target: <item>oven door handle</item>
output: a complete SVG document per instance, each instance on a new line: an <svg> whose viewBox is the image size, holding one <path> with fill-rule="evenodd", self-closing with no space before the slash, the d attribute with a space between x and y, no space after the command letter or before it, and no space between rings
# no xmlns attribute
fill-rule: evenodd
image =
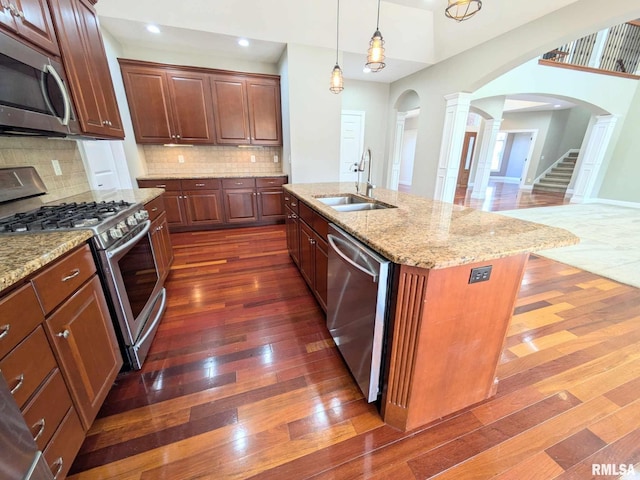
<svg viewBox="0 0 640 480"><path fill-rule="evenodd" d="M159 322L165 309L166 299L166 290L167 289L163 288L160 293L161 297L161 304L157 314L151 325L146 332L140 339L136 341L136 345L144 344L148 337L154 330L156 326Z"/></svg>
<svg viewBox="0 0 640 480"><path fill-rule="evenodd" d="M126 251L132 247L143 237L148 233L150 229L151 221L147 219L144 223L144 228L138 233L128 241L124 244L112 250L106 252L109 259L110 259L125 251Z"/></svg>

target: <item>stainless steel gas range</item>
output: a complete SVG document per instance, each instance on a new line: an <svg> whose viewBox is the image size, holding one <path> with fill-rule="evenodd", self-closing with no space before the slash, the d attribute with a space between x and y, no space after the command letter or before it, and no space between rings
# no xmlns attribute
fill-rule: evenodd
<svg viewBox="0 0 640 480"><path fill-rule="evenodd" d="M141 204L121 201L97 202L63 203L53 205L44 205L36 209L11 215L0 219L0 234L13 234L81 229L93 231L93 236L89 241L105 292L125 362L129 369L140 369L148 352L165 309L166 293L154 258L149 230L151 223L147 213ZM15 177L16 190L27 182L27 178L36 172L19 172L17 177L15 168L9 172L0 169L0 185L5 185Z"/></svg>

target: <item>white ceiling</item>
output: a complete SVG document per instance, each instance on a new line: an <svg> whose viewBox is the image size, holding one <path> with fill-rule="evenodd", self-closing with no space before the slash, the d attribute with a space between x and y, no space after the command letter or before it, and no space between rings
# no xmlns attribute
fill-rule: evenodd
<svg viewBox="0 0 640 480"><path fill-rule="evenodd" d="M122 44L175 52L196 52L266 63L276 63L287 43L334 49L336 40L336 3L319 0L190 0L179 2L172 0L106 0L97 3L101 25ZM375 29L377 5L376 0L349 0L340 4L340 38L341 64L346 78L389 83L410 74L579 0L538 0L531 2L508 0L484 0L482 10L474 17L459 24L443 16L447 0L385 0L381 2L380 28L386 43L387 67L380 72L366 74L362 72L369 40ZM145 28L150 23L160 25L161 34L148 33ZM239 47L236 40L241 37L249 39L251 44L248 48Z"/></svg>
<svg viewBox="0 0 640 480"><path fill-rule="evenodd" d="M563 99L538 95L522 94L515 95L511 95L506 98L503 111L512 113L521 112L527 112L569 109L577 106L577 105L568 101Z"/></svg>

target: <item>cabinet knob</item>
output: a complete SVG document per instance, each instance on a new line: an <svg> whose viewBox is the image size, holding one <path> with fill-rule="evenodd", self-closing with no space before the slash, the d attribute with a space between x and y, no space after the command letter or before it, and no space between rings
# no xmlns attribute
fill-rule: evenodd
<svg viewBox="0 0 640 480"><path fill-rule="evenodd" d="M179 139L182 137L180 135L176 135L176 138Z"/></svg>
<svg viewBox="0 0 640 480"><path fill-rule="evenodd" d="M62 277L61 281L64 282L66 282L76 277L80 274L80 269L77 268L73 270L69 275Z"/></svg>
<svg viewBox="0 0 640 480"><path fill-rule="evenodd" d="M253 196L256 196L256 193L254 191Z"/></svg>
<svg viewBox="0 0 640 480"><path fill-rule="evenodd" d="M314 239L309 239L309 243L312 245L314 245L316 243Z"/></svg>
<svg viewBox="0 0 640 480"><path fill-rule="evenodd" d="M158 211L158 207L155 207L150 210L153 212L154 212Z"/></svg>
<svg viewBox="0 0 640 480"><path fill-rule="evenodd" d="M56 336L64 339L68 339L70 335L70 331L67 329L66 329L61 332L57 333Z"/></svg>
<svg viewBox="0 0 640 480"><path fill-rule="evenodd" d="M10 329L10 324L7 324L0 327L0 339L1 339L8 335L8 333Z"/></svg>
<svg viewBox="0 0 640 480"><path fill-rule="evenodd" d="M297 207L297 203L293 202L291 202L291 206L295 207L296 205Z"/></svg>
<svg viewBox="0 0 640 480"><path fill-rule="evenodd" d="M20 374L18 378L17 376L17 381L16 385L12 388L11 388L10 392L12 395L20 389L24 383L24 374Z"/></svg>
<svg viewBox="0 0 640 480"><path fill-rule="evenodd" d="M37 434L33 437L34 441L37 441L45 431L45 418L41 418L40 420L33 425L32 430L36 428L37 427L39 427Z"/></svg>

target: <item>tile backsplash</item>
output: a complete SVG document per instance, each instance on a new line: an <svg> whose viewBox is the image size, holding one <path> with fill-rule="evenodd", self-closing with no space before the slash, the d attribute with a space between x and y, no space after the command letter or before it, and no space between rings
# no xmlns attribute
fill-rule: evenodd
<svg viewBox="0 0 640 480"><path fill-rule="evenodd" d="M24 166L34 166L47 188L48 193L38 198L40 203L55 201L65 197L88 191L90 188L85 171L80 152L75 141L43 138L0 137L0 168ZM63 174L59 176L55 174L52 163L53 159L58 160Z"/></svg>
<svg viewBox="0 0 640 480"><path fill-rule="evenodd" d="M147 170L148 175L169 174L191 174L242 173L282 173L282 147L253 147L219 146L169 147L151 145L144 145L144 151ZM278 163L274 162L274 155L278 155ZM255 156L255 162L251 161L251 156ZM183 159L183 163L179 163L179 157Z"/></svg>

